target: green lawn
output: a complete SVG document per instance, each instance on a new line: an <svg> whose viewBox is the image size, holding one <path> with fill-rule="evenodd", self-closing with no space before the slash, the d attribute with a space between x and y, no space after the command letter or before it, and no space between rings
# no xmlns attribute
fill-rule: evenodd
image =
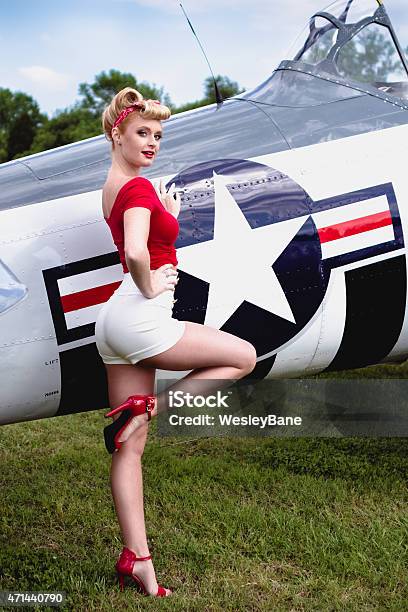
<svg viewBox="0 0 408 612"><path fill-rule="evenodd" d="M156 419L152 422L144 457L144 486L148 540L159 582L175 591L169 599L144 597L131 587L120 593L113 566L122 547L109 486L110 459L103 444L102 429L106 423L103 410L0 427L1 491L0 590L64 590L68 596L66 610L192 610L203 611L230 610L295 610L338 611L408 610L408 529L407 496L408 438L203 438L196 440L158 437ZM407 377L407 365L378 367L359 371L358 375ZM356 376L350 372L338 376Z"/></svg>

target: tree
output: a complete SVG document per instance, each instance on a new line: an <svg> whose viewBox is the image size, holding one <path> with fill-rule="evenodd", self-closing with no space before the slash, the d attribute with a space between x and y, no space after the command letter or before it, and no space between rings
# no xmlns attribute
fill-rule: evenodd
<svg viewBox="0 0 408 612"><path fill-rule="evenodd" d="M91 137L100 133L102 128L98 127L98 132L95 132L94 118L90 115L89 111L78 108L69 108L58 111L54 117L45 121L39 128L36 133L30 148L15 157L19 157L54 148Z"/></svg>
<svg viewBox="0 0 408 612"><path fill-rule="evenodd" d="M37 131L47 120L47 115L41 113L37 102L30 96L21 92L13 92L9 89L5 88L0 88L0 163L2 163L23 155L25 151L31 147Z"/></svg>
<svg viewBox="0 0 408 612"><path fill-rule="evenodd" d="M127 86L135 88L146 98L158 99L170 108L173 113L210 104L215 101L213 82L210 76L204 82L204 98L178 107L172 104L170 97L161 87L144 82L138 82L135 76L130 73L123 73L113 69L108 72L102 72L96 75L93 83L80 83L78 87L80 98L72 105L63 109L58 109L52 119L39 113L38 106L30 97L23 94L13 94L8 90L4 90L3 101L0 96L0 120L3 127L0 131L0 148L1 162L65 145L102 134L101 116L104 109L110 102L116 93ZM217 75L216 81L224 99L242 91L237 83L224 76ZM29 100L32 107L30 112Z"/></svg>
<svg viewBox="0 0 408 612"><path fill-rule="evenodd" d="M13 157L18 157L54 148L102 134L101 115L103 111L117 92L127 86L135 88L146 98L159 99L165 104L172 104L169 96L163 92L163 88L158 88L145 82L138 82L132 73L122 73L113 69L109 73L103 72L96 75L93 83L80 83L78 87L79 94L82 98L69 107L56 111L55 116L50 119L45 116L45 120L35 133L35 137L31 139L29 147Z"/></svg>
<svg viewBox="0 0 408 612"><path fill-rule="evenodd" d="M99 117L105 108L110 102L116 93L125 87L131 87L137 90L146 98L157 99L166 104L171 102L168 94L164 94L163 87L159 88L146 82L138 82L132 73L123 73L112 68L107 74L103 71L96 76L93 84L83 83L79 83L79 95L83 96L80 107L88 110Z"/></svg>
<svg viewBox="0 0 408 612"><path fill-rule="evenodd" d="M173 113L177 113L211 104L216 102L214 83L212 75L204 80L204 97L196 101L187 103L178 107L172 109ZM223 99L233 96L246 90L245 88L241 88L237 82L230 80L227 76L217 75L215 78L219 90Z"/></svg>
<svg viewBox="0 0 408 612"><path fill-rule="evenodd" d="M245 91L245 88L241 88L237 82L231 80L226 76L216 75L215 79L219 91L223 99L236 95ZM208 100L208 103L212 103L216 102L214 83L212 76L206 78L204 82L204 99Z"/></svg>

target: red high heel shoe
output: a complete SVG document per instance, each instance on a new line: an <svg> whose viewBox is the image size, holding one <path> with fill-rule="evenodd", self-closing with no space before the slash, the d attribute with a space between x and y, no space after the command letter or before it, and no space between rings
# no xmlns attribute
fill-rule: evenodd
<svg viewBox="0 0 408 612"><path fill-rule="evenodd" d="M142 580L132 572L135 561L143 561L151 559L151 555L137 558L134 552L127 547L123 547L122 552L116 564L116 569L119 580L121 592L124 590L124 577L129 576L137 583L142 592L146 595L150 595L147 590ZM156 596L161 597L169 596L172 592L167 593L165 588L159 584Z"/></svg>
<svg viewBox="0 0 408 612"><path fill-rule="evenodd" d="M149 395L131 395L125 402L109 412L105 414L105 417L110 417L118 413L123 411L123 414L109 425L104 428L104 436L106 448L110 454L119 450L122 444L119 440L120 435L127 426L130 420L135 416L143 414L147 412L149 422L151 419L151 413L155 406L155 396Z"/></svg>

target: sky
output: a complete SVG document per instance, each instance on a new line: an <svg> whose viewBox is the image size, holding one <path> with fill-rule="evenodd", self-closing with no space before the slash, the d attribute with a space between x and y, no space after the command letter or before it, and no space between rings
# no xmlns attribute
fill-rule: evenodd
<svg viewBox="0 0 408 612"><path fill-rule="evenodd" d="M92 83L98 73L112 69L132 73L137 80L162 87L176 105L203 97L203 83L210 73L204 57L183 13L178 0L33 0L0 0L1 14L0 37L0 87L29 94L38 102L41 111L50 118L79 99L78 88L80 82ZM182 0L183 6L205 50L214 74L226 75L247 90L253 88L268 77L283 59L292 59L306 38L308 19L313 13L335 3L323 0ZM403 48L408 45L408 0L385 0L385 5ZM355 0L356 6L376 8L376 0Z"/></svg>

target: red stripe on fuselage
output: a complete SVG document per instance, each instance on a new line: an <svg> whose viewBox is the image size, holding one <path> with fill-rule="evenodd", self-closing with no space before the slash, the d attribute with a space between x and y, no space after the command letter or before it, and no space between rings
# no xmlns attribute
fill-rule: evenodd
<svg viewBox="0 0 408 612"><path fill-rule="evenodd" d="M121 281L105 285L61 296L61 301L64 314L72 311L106 302L121 283Z"/></svg>
<svg viewBox="0 0 408 612"><path fill-rule="evenodd" d="M392 220L390 211L383 211L374 214L355 219L332 225L318 229L319 238L321 243L327 242L348 236L357 234L363 232L369 231L376 228L392 224Z"/></svg>

